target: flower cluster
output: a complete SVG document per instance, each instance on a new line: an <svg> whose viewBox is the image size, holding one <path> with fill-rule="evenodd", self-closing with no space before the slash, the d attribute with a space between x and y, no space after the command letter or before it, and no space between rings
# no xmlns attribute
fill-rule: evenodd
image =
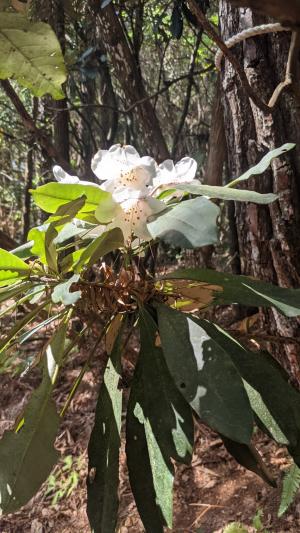
<svg viewBox="0 0 300 533"><path fill-rule="evenodd" d="M125 241L129 241L133 235L143 240L151 240L151 236L147 228L147 222L150 216L160 213L166 209L166 204L155 197L163 190L174 187L180 183L190 182L195 178L197 163L193 158L185 157L176 164L171 160L167 160L159 165L149 156L140 157L134 146L115 144L108 150L98 150L92 161L92 170L102 184L95 186L111 193L113 198L116 203L116 207L113 220L108 224L107 228L120 227L123 233ZM76 183L92 185L90 182L80 181L78 177L68 175L61 167L55 166L53 170L55 178L61 183Z"/></svg>

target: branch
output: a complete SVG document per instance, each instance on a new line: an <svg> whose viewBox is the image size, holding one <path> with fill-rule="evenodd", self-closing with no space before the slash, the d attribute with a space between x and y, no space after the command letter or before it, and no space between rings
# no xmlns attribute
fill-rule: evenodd
<svg viewBox="0 0 300 533"><path fill-rule="evenodd" d="M256 106L264 112L269 114L272 113L272 109L268 105L262 101L260 99L249 83L246 75L242 67L237 59L234 55L226 45L217 33L214 28L209 22L199 7L196 0L188 0L188 2L190 9L195 16L197 20L199 27L202 27L204 30L222 51L224 55L231 64L234 69L239 77L242 86L245 91L249 97L255 104Z"/></svg>
<svg viewBox="0 0 300 533"><path fill-rule="evenodd" d="M61 155L54 146L46 133L42 130L37 127L34 120L29 114L26 109L24 105L8 80L0 80L0 85L5 93L12 103L17 111L21 119L24 126L27 131L33 134L36 140L44 150L50 159L54 162L60 165L68 172L74 173L74 171L70 165Z"/></svg>

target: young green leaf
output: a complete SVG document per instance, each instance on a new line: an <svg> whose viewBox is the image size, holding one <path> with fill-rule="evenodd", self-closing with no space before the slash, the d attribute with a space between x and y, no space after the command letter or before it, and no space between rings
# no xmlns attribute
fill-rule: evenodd
<svg viewBox="0 0 300 533"><path fill-rule="evenodd" d="M300 289L291 289L283 288L245 276L219 272L207 269L200 269L196 268L192 269L177 270L164 276L163 279L184 279L194 281L205 282L216 286L215 297L213 304L217 305L237 303L248 306L275 307L282 313L288 317L292 317L300 315Z"/></svg>
<svg viewBox="0 0 300 533"><path fill-rule="evenodd" d="M164 355L170 372L179 391L199 416L203 420L215 430L237 442L249 444L253 429L253 420L250 404L240 376L229 355L209 337L196 319L160 304L157 308L158 316L159 332Z"/></svg>
<svg viewBox="0 0 300 533"><path fill-rule="evenodd" d="M60 183L56 182L52 182L41 186L36 189L30 191L37 206L49 213L55 213L59 207L72 201L80 198L84 195L86 198L84 206L77 215L77 218L83 218L90 213L94 212L97 207L103 202L106 206L110 202L114 204L111 194L101 189L96 185L92 184L88 185L83 185L78 183L72 184Z"/></svg>
<svg viewBox="0 0 300 533"><path fill-rule="evenodd" d="M193 423L190 409L176 389L167 368L163 357L161 348L155 346L155 339L157 327L148 313L144 310L140 313L141 350L131 390L127 416L126 451L130 482L137 505L140 514L146 531L163 532L163 526L172 527L172 494L174 471L171 458L183 462L190 462L193 442ZM136 458L140 456L141 460L137 463Z"/></svg>
<svg viewBox="0 0 300 533"><path fill-rule="evenodd" d="M153 220L148 222L147 226L149 231L153 238L159 238L172 245L183 248L194 248L218 243L217 218L219 215L219 208L209 200L203 197L191 200L183 201L179 203L174 207L170 207L160 215L158 214Z"/></svg>
<svg viewBox="0 0 300 533"><path fill-rule="evenodd" d="M118 507L119 457L122 405L122 392L118 387L121 371L120 349L121 331L115 340L112 352L108 360L96 407L95 422L91 435L88 447L89 464L88 468L87 489L88 498L87 503L87 512L93 533L115 533Z"/></svg>
<svg viewBox="0 0 300 533"><path fill-rule="evenodd" d="M80 272L84 265L91 266L96 263L99 259L108 253L114 250L119 248L124 245L124 239L123 234L120 228L115 228L103 233L89 244L83 251L80 255L79 259L74 263L73 268L74 272Z"/></svg>
<svg viewBox="0 0 300 533"><path fill-rule="evenodd" d="M0 248L0 287L8 285L16 282L29 276L30 271L30 267L24 261L13 254L12 253Z"/></svg>
<svg viewBox="0 0 300 533"><path fill-rule="evenodd" d="M58 453L54 447L54 443L59 425L59 417L56 411L55 405L51 397L52 392L64 351L65 340L67 324L64 322L55 333L46 350L42 383L33 394L24 412L22 420L15 431L6 431L0 443L0 510L4 513L14 512L24 505L33 497L50 473L58 458Z"/></svg>
<svg viewBox="0 0 300 533"><path fill-rule="evenodd" d="M0 79L12 78L16 79L21 85L30 89L34 95L39 97L48 93L55 99L64 98L64 93L61 87L66 78L66 72L62 52L56 35L48 24L41 22L32 23L27 18L20 14L6 12L8 13L1 13L0 22Z"/></svg>

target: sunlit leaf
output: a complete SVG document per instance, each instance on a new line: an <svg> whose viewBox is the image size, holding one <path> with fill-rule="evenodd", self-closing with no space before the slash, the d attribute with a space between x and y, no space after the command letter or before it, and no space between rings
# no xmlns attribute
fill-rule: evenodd
<svg viewBox="0 0 300 533"><path fill-rule="evenodd" d="M251 168L239 177L227 184L227 187L234 187L238 183L242 181L248 180L251 176L261 174L268 168L270 164L273 159L282 155L296 146L294 143L287 143L276 149L269 151L261 160L258 164Z"/></svg>
<svg viewBox="0 0 300 533"><path fill-rule="evenodd" d="M272 193L262 194L254 191L246 190L215 186L205 185L198 183L194 179L194 182L184 184L176 185L176 189L180 190L196 195L202 195L211 198L226 200L230 200L246 202L252 202L258 204L268 204L274 202L278 197L277 195Z"/></svg>
<svg viewBox="0 0 300 533"><path fill-rule="evenodd" d="M14 283L20 279L28 277L30 272L30 267L24 261L13 254L5 250L0 248L0 287L8 285Z"/></svg>
<svg viewBox="0 0 300 533"><path fill-rule="evenodd" d="M222 291L216 290L214 296L215 296L214 305L237 303L248 306L274 307L287 316L292 317L300 315L300 289L291 289L283 288L245 276L219 272L207 269L196 269L184 269L171 272L164 276L165 279L182 279L194 281L198 281L216 285L222 288Z"/></svg>
<svg viewBox="0 0 300 533"><path fill-rule="evenodd" d="M27 18L19 13L1 13L0 22L0 79L14 78L23 86L29 88L35 96L42 96L47 93L57 99L64 98L64 93L61 87L66 78L66 73L63 56L61 50L57 37L49 25L42 22L31 23Z"/></svg>
<svg viewBox="0 0 300 533"><path fill-rule="evenodd" d="M101 202L107 203L111 202L114 204L111 194L101 189L97 186L91 183L90 185L58 183L59 182L52 182L41 186L36 189L30 191L37 206L49 213L55 213L59 207L72 201L80 198L84 195L86 199L84 206L78 213L77 217L81 218L90 213L95 211Z"/></svg>
<svg viewBox="0 0 300 533"><path fill-rule="evenodd" d="M52 301L55 303L62 303L65 305L72 305L80 299L81 295L81 290L70 292L71 286L79 280L79 275L74 275L70 279L65 282L56 285L52 293Z"/></svg>
<svg viewBox="0 0 300 533"><path fill-rule="evenodd" d="M160 215L157 215L153 220L148 222L147 226L149 231L153 238L159 238L172 245L183 248L194 248L218 243L217 218L219 215L219 208L206 198L201 197L196 199L180 202L174 207L170 207Z"/></svg>

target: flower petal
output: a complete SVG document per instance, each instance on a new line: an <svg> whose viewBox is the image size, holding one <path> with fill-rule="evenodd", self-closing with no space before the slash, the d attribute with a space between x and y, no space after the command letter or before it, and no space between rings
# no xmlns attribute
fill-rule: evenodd
<svg viewBox="0 0 300 533"><path fill-rule="evenodd" d="M118 178L119 174L126 172L140 160L139 154L134 147L130 145L122 146L117 144L112 146L109 150L99 150L95 155L92 160L91 166L93 171L99 179L104 181Z"/></svg>
<svg viewBox="0 0 300 533"><path fill-rule="evenodd" d="M157 176L153 179L153 183L154 187L170 185L178 183L182 183L189 182L193 180L195 176L197 168L197 162L193 158L187 157L183 157L175 166L172 160L167 160L162 163L158 168L157 172Z"/></svg>
<svg viewBox="0 0 300 533"><path fill-rule="evenodd" d="M80 179L76 176L72 176L65 172L61 166L55 165L53 168L53 172L54 176L58 182L66 183L70 184L79 183Z"/></svg>
<svg viewBox="0 0 300 533"><path fill-rule="evenodd" d="M130 241L133 235L143 240L151 240L152 238L147 228L147 221L149 217L162 211L166 208L164 203L150 197L147 198L139 199L130 198L120 204L122 210L109 226L110 227L119 227L123 233L125 242Z"/></svg>

